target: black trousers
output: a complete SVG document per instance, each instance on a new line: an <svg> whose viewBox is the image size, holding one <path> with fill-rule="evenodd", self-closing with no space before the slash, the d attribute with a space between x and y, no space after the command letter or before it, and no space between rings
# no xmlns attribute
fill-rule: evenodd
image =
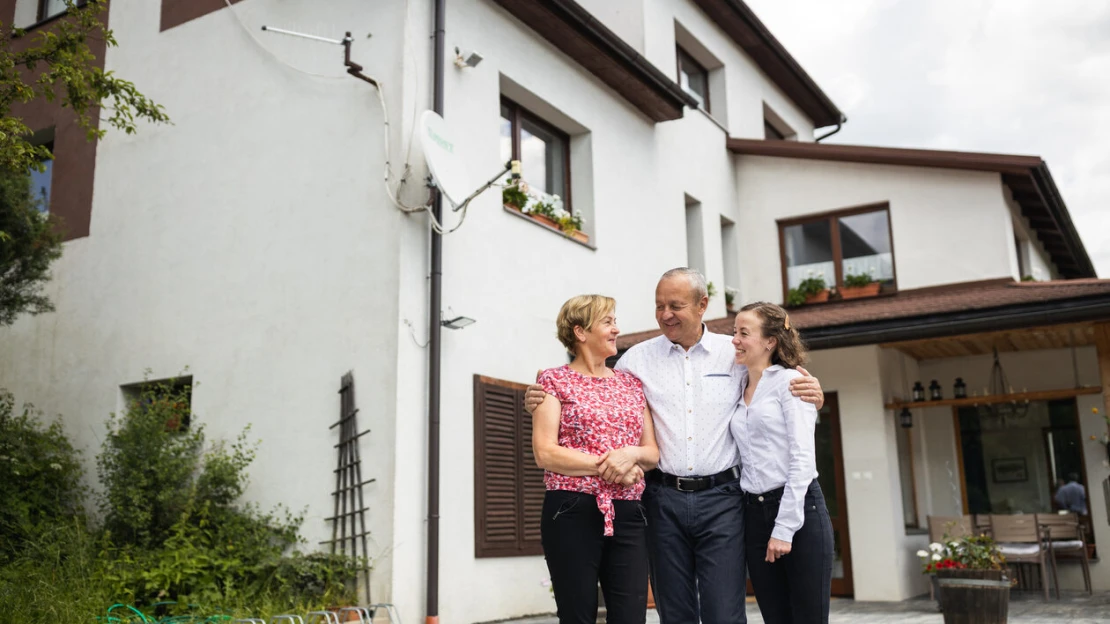
<svg viewBox="0 0 1110 624"><path fill-rule="evenodd" d="M746 575L745 568L743 497L738 479L698 492L684 492L649 479L643 497L648 514L648 540L651 559L652 583L657 610L662 624L741 624L746 623L745 600Z"/></svg>
<svg viewBox="0 0 1110 624"><path fill-rule="evenodd" d="M760 502L750 493L745 503L746 545L748 571L765 624L826 624L829 620L829 612L833 558L833 538L831 522L819 484L814 480L806 493L804 508L804 525L793 535L791 552L772 563L765 562L766 550L779 509L780 490L763 495L764 501Z"/></svg>
<svg viewBox="0 0 1110 624"><path fill-rule="evenodd" d="M648 576L648 559L645 537L646 516L639 501L614 500L615 515L613 536L604 537L604 519L592 495L567 491L552 490L546 492L541 521L541 539L555 597L560 624L592 624L596 622L598 609L597 590L599 580L607 609L607 623L612 624L641 624L645 623Z"/></svg>

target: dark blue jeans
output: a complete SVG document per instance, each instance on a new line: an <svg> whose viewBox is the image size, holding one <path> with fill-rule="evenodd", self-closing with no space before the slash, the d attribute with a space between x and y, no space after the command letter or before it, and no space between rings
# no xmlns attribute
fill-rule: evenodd
<svg viewBox="0 0 1110 624"><path fill-rule="evenodd" d="M760 610L766 624L817 624L828 623L833 559L833 538L831 522L819 484L814 479L805 495L804 512L804 524L793 536L790 553L770 564L765 561L766 549L779 509L780 494L766 495L761 503L749 497L745 504L746 546L748 557L748 568Z"/></svg>
<svg viewBox="0 0 1110 624"><path fill-rule="evenodd" d="M656 482L648 482L643 497L648 519L647 533L653 591L661 624L745 624L746 573L744 559L744 524L742 492L738 480L697 492L683 492Z"/></svg>

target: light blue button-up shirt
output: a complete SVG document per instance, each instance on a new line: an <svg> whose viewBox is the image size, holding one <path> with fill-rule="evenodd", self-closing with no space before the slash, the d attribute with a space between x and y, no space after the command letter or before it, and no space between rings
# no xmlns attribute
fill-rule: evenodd
<svg viewBox="0 0 1110 624"><path fill-rule="evenodd" d="M765 370L755 389L750 405L744 402L743 394L748 382L747 369L742 369L740 384L741 392L731 419L731 433L737 444L742 465L741 486L746 493L759 494L784 487L772 537L787 542L792 542L793 534L803 526L805 495L810 484L817 476L814 439L817 414L815 406L793 396L790 391L790 381L803 375L797 371L774 364Z"/></svg>

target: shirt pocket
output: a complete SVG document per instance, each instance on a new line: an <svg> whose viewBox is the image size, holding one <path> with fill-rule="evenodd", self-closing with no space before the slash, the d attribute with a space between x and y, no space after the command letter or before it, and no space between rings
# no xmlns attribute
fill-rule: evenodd
<svg viewBox="0 0 1110 624"><path fill-rule="evenodd" d="M722 410L732 408L739 395L739 379L730 372L708 372L703 374L700 381L701 387L701 399L707 404Z"/></svg>

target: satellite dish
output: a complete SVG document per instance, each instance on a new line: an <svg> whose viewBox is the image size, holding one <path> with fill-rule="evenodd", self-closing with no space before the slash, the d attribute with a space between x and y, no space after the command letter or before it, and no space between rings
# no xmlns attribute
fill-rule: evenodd
<svg viewBox="0 0 1110 624"><path fill-rule="evenodd" d="M457 206L468 197L472 189L466 173L466 167L459 153L459 146L445 120L439 114L429 110L423 113L420 118L420 140L426 162L437 186L450 203Z"/></svg>

